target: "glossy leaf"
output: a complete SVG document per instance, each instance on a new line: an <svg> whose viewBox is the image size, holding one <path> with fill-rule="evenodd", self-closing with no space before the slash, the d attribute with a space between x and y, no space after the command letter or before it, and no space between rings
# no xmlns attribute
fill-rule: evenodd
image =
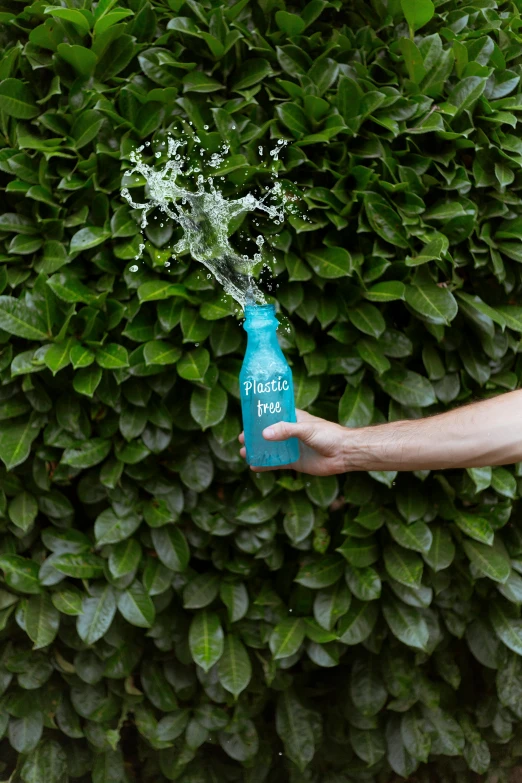
<svg viewBox="0 0 522 783"><path fill-rule="evenodd" d="M195 614L189 629L189 646L193 660L207 673L212 667L221 657L224 651L224 634L217 614L203 609Z"/></svg>

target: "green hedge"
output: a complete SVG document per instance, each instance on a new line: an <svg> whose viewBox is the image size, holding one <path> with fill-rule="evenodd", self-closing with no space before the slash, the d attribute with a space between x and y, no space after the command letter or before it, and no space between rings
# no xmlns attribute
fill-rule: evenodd
<svg viewBox="0 0 522 783"><path fill-rule="evenodd" d="M131 152L142 140L162 141L170 129L195 130L211 152L228 139L235 164L221 173L225 195L243 194L270 181L257 153L283 136L291 142L276 165L281 181L302 195L303 216L263 228L281 312L292 326L280 339L295 374L298 406L351 427L424 415L516 388L521 374L522 144L520 138L522 50L520 0L414 0L317 0L284 8L284 0L240 0L234 5L211 0L130 0L123 9L110 0L50 6L6 0L0 12L0 180L3 204L0 225L0 553L0 775L14 783L164 783L264 783L383 783L415 774L415 781L502 780L522 752L522 531L516 516L522 491L522 465L446 472L376 473L316 478L285 472L252 474L237 453L241 424L237 381L246 339L238 315L222 306L222 292L187 255L165 270L177 228L151 223L139 272L130 273L141 239L138 216L120 195ZM133 196L144 197L142 184L133 182Z"/></svg>

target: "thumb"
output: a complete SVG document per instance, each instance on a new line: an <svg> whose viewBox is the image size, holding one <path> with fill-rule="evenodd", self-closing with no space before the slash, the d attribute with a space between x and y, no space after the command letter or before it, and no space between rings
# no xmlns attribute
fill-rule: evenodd
<svg viewBox="0 0 522 783"><path fill-rule="evenodd" d="M304 440L310 433L311 428L309 424L302 423L278 422L264 429L262 434L265 439L275 441L281 441L292 437L296 437Z"/></svg>

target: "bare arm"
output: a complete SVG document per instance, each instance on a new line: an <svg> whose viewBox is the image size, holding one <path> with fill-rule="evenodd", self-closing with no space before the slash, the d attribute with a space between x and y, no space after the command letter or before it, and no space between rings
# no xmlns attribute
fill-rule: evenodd
<svg viewBox="0 0 522 783"><path fill-rule="evenodd" d="M290 437L299 437L301 444L301 459L287 468L315 475L330 475L353 471L408 471L428 469L462 468L501 465L522 461L522 389L422 419L400 421L353 429L329 422L301 411L297 412L297 424L281 422L264 431L264 436L270 440L285 440ZM239 441L245 442L242 434Z"/></svg>
<svg viewBox="0 0 522 783"><path fill-rule="evenodd" d="M522 460L522 389L513 392L501 394L491 399L474 403L440 414L422 419L395 422L347 431L345 448L346 470L416 470L492 466L514 463Z"/></svg>

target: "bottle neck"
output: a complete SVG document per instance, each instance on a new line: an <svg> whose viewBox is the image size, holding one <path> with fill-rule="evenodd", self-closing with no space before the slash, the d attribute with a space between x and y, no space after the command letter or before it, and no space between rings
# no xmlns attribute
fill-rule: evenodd
<svg viewBox="0 0 522 783"><path fill-rule="evenodd" d="M276 335L277 324L267 324L258 327L247 329L247 353L266 348L275 349L277 353L282 353Z"/></svg>

